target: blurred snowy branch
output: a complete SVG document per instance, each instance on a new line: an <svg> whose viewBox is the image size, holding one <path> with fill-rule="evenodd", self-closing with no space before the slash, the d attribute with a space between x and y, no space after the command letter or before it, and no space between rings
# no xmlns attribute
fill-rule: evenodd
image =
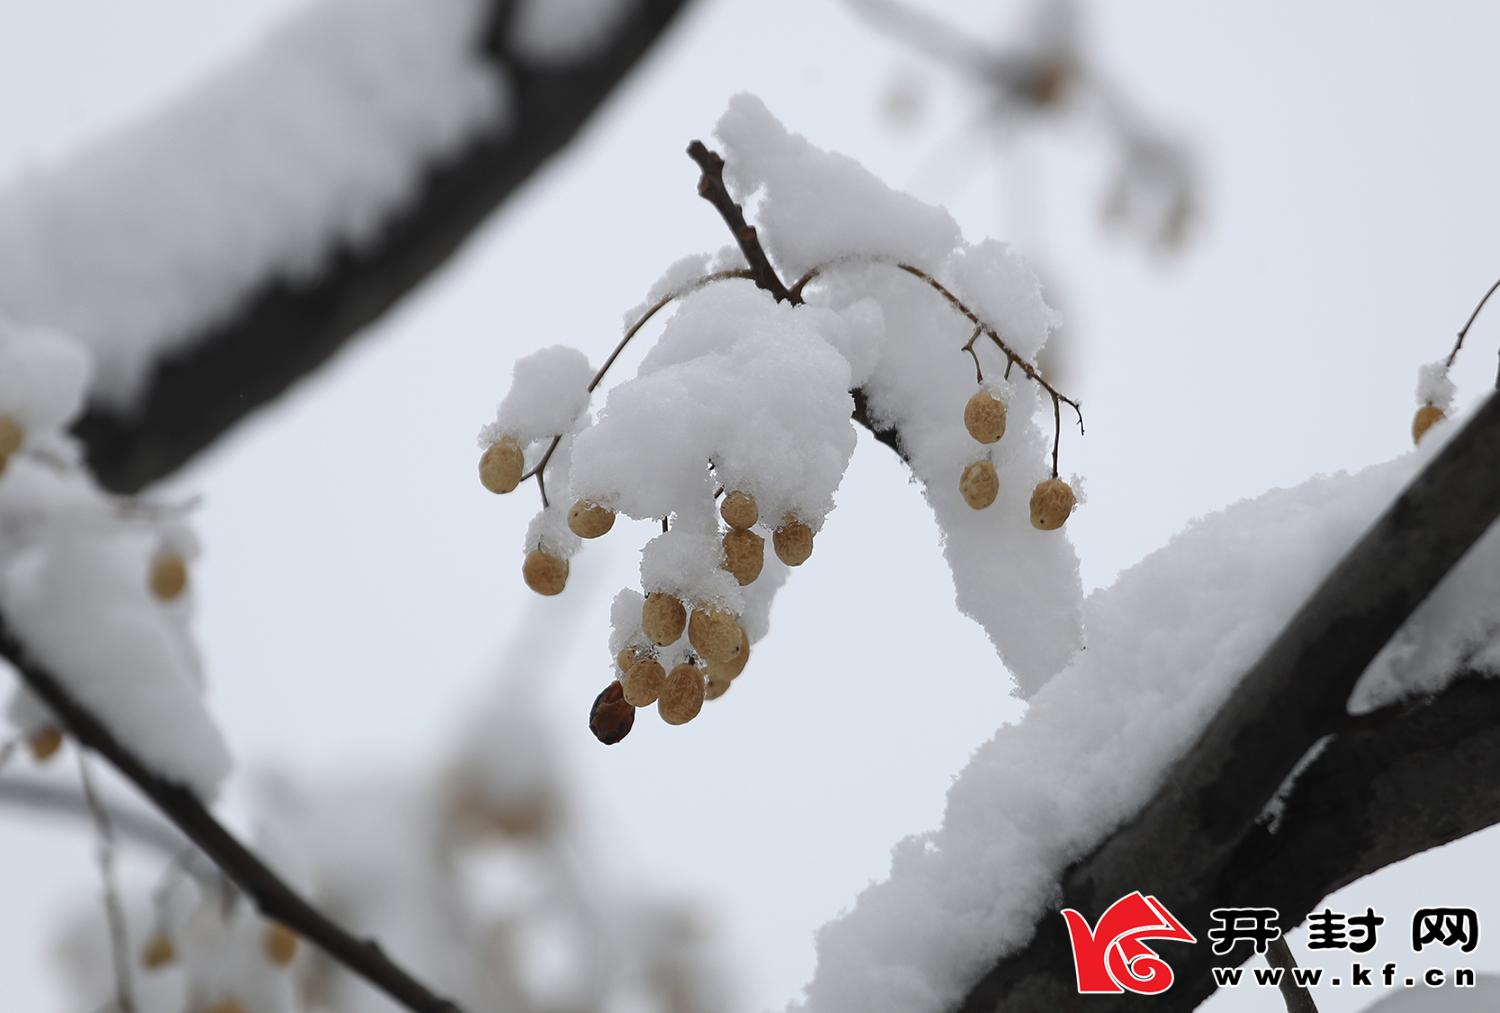
<svg viewBox="0 0 1500 1013"><path fill-rule="evenodd" d="M13 181L0 195L0 309L12 317L65 330L87 345L98 367L88 413L79 426L94 473L112 490L134 491L175 469L252 411L313 370L443 263L490 212L575 135L597 107L671 24L688 0L431 0L317 0L272 33L254 53L141 124L90 146L72 161Z"/></svg>

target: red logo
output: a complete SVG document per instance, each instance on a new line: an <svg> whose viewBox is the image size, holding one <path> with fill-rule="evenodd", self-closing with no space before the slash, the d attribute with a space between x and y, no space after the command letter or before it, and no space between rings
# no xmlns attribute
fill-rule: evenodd
<svg viewBox="0 0 1500 1013"><path fill-rule="evenodd" d="M1173 969L1143 940L1164 940L1195 943L1197 939L1154 897L1146 897L1137 891L1116 900L1092 928L1078 910L1066 909L1062 911L1071 937L1079 994L1118 994L1126 991L1142 995L1157 995L1169 990L1174 980Z"/></svg>

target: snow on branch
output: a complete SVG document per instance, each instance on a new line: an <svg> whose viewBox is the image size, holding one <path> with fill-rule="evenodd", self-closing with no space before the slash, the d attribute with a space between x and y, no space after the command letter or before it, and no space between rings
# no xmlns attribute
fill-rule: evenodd
<svg viewBox="0 0 1500 1013"><path fill-rule="evenodd" d="M99 754L138 789L237 886L252 898L266 918L284 925L321 948L325 953L414 1013L459 1013L457 1006L434 993L389 958L375 941L357 938L319 911L217 820L187 785L153 771L87 708L74 699L62 680L32 658L0 613L0 656L13 667L27 686L81 745Z"/></svg>
<svg viewBox="0 0 1500 1013"><path fill-rule="evenodd" d="M86 343L99 367L80 429L96 474L109 487L130 492L175 469L252 410L281 394L445 262L489 212L572 138L603 99L672 22L687 0L319 0L280 26L242 60L138 125L93 143L62 165L33 170L0 190L0 312L32 324L64 330Z"/></svg>
<svg viewBox="0 0 1500 1013"><path fill-rule="evenodd" d="M785 129L754 97L739 96L717 127L731 160L695 140L687 153L699 168L698 193L719 213L735 243L716 258L688 257L669 269L608 359L591 375L582 353L554 346L519 360L510 389L479 436L481 483L501 495L535 478L543 507L525 534L522 578L539 595L561 594L583 542L609 533L621 516L662 525L641 553L641 591L626 590L616 599L610 648L619 679L596 698L589 720L596 737L612 745L629 733L636 709L654 704L667 724L683 724L728 690L769 625L769 609L787 570L806 564L831 513L861 425L898 451L924 485L942 528L961 607L982 623L1024 692L1038 688L1079 647L1077 562L1062 529L1079 500L1057 469L1064 403L1083 421L1079 404L1053 386L1033 362L1055 320L1032 274L1000 244L965 245L947 213L890 189L848 157L823 151ZM624 348L653 316L674 303L675 312L634 376L613 386L595 419L588 404ZM1041 435L1038 391L1051 401L1052 440ZM986 380L981 353L1004 364ZM762 233L747 217L745 201L754 199ZM802 272L795 285L784 282L791 266Z"/></svg>

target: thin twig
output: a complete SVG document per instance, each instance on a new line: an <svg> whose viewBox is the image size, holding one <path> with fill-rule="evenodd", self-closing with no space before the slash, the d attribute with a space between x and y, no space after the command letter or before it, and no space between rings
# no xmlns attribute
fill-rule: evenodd
<svg viewBox="0 0 1500 1013"><path fill-rule="evenodd" d="M789 292L760 243L756 229L747 222L740 206L729 193L723 178L724 158L695 139L687 148L688 155L701 169L698 187L699 195L715 207L729 228L747 261L757 286L770 293L777 302L787 301L798 303L800 299Z"/></svg>
<svg viewBox="0 0 1500 1013"><path fill-rule="evenodd" d="M585 388L590 395L595 391L617 359L638 332L661 310L673 302L709 285L728 279L752 279L752 272L742 269L715 272L699 278L687 285L663 296L650 306L627 330ZM554 436L543 455L536 465L522 476L522 481L534 477L537 481L544 509L550 505L545 486L545 470L562 438L560 434Z"/></svg>
<svg viewBox="0 0 1500 1013"><path fill-rule="evenodd" d="M1266 957L1268 963L1271 967L1280 969L1282 973L1278 981L1278 986L1284 1000L1288 1013L1318 1013L1318 1008L1309 990L1296 979L1295 972L1298 965L1288 943L1281 935L1270 942Z"/></svg>
<svg viewBox="0 0 1500 1013"><path fill-rule="evenodd" d="M96 832L96 856L100 871L111 950L111 956L116 986L116 1004L120 1013L134 1013L135 1007L131 978L131 950L127 923L119 894L114 860L115 834L110 814L95 789L86 755L79 749L77 756L83 794L92 815Z"/></svg>
<svg viewBox="0 0 1500 1013"><path fill-rule="evenodd" d="M414 1013L459 1013L459 1006L438 995L390 959L375 940L357 938L320 911L280 877L211 814L195 794L184 785L155 773L87 708L77 701L57 677L29 656L0 613L0 654L80 744L97 752L146 795L149 800L231 880L250 897L268 919L280 922L320 948L332 959Z"/></svg>
<svg viewBox="0 0 1500 1013"><path fill-rule="evenodd" d="M1497 279L1480 300L1458 333L1456 343L1444 363L1444 370L1452 367L1469 331L1480 313L1491 297L1500 287L1500 279ZM1496 386L1500 386L1499 380Z"/></svg>

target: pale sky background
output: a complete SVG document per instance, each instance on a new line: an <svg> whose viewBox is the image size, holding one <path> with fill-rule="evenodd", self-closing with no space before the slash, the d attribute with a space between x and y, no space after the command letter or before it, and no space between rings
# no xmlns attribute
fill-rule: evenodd
<svg viewBox="0 0 1500 1013"><path fill-rule="evenodd" d="M518 578L518 549L534 496L489 497L475 481L473 435L507 387L512 360L540 345L566 341L598 357L617 339L621 316L673 259L724 244L723 226L696 195L684 144L708 133L732 93L753 90L792 128L953 211L969 236L1011 239L1044 267L1073 334L1071 386L1088 412L1089 435L1065 439L1066 469L1086 476L1089 501L1069 525L1089 588L1105 585L1198 514L1319 472L1362 466L1406 451L1416 365L1437 358L1500 266L1500 206L1489 123L1500 76L1492 51L1500 10L1486 3L1100 1L1083 5L1091 55L1149 117L1192 140L1201 158L1206 219L1183 256L1165 263L1097 224L1107 151L1097 131L1075 124L1017 131L1008 145L973 127L976 100L944 74L864 26L837 0L700 0L580 140L493 218L451 266L318 375L221 444L172 486L206 496L198 521L207 551L196 579L213 702L241 764L240 786L257 770L287 770L315 785L387 778L437 762L474 703L526 686L551 718L604 858L624 881L703 899L733 960L736 1008L779 1008L811 975L814 931L887 870L891 844L938 822L949 779L998 725L1023 713L979 628L953 610L951 584L925 504L889 451L863 439L816 554L777 599L772 633L731 695L685 729L643 720L624 747L603 749L587 733L583 715L609 674L607 599L635 578L636 550L648 532L626 525L576 559L570 593L538 606ZM295 0L0 1L0 178L44 167L90 136L124 123L232 56ZM0 993L6 1009L61 1011L47 953L61 913L94 900L90 838L79 827L0 813ZM1353 885L1329 904L1384 913L1390 959L1409 957L1405 923L1415 907L1462 903L1500 920L1492 832ZM566 663L550 671L500 671L503 645L522 623L572 632ZM1456 376L1466 404L1493 382L1500 319L1485 320ZM898 131L883 119L883 97L895 79L920 82L930 116L923 126ZM996 37L1016 4L933 0L951 19ZM1276 997L1249 991L1212 1000L1215 1013L1278 1009ZM1323 1013L1359 1009L1371 994L1321 992ZM1474 953L1473 966L1500 971L1500 943Z"/></svg>

